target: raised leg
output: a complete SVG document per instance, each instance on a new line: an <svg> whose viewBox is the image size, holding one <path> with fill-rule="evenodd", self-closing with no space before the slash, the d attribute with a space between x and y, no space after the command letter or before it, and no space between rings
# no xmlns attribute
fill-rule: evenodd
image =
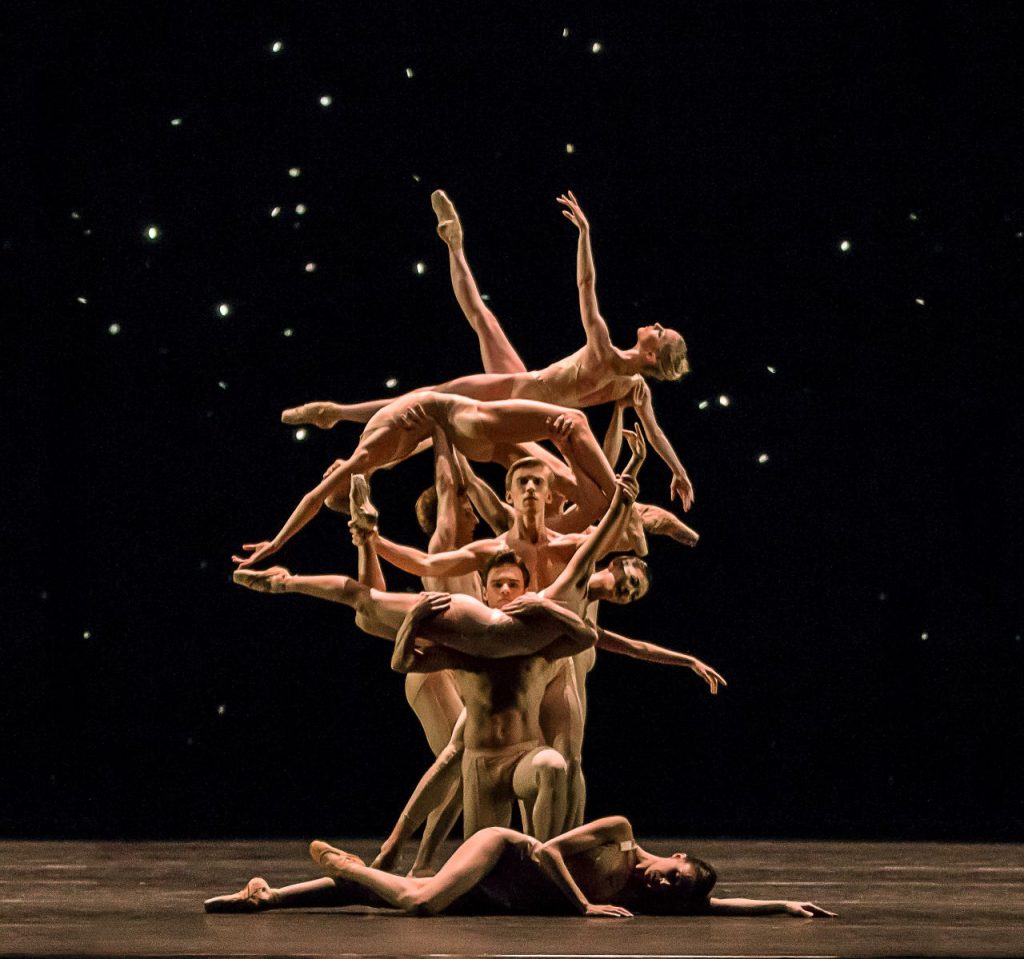
<svg viewBox="0 0 1024 959"><path fill-rule="evenodd" d="M542 842L561 834L566 816L567 786L567 766L565 758L553 748L543 747L526 754L517 766L513 778L513 787L517 797L529 807L533 835Z"/></svg>
<svg viewBox="0 0 1024 959"><path fill-rule="evenodd" d="M311 844L310 855L330 876L352 881L372 891L392 905L412 914L438 914L471 889L493 869L509 843L533 843L529 838L507 829L488 829L473 836L458 849L435 876L428 878L401 877L358 864L344 853L318 841Z"/></svg>

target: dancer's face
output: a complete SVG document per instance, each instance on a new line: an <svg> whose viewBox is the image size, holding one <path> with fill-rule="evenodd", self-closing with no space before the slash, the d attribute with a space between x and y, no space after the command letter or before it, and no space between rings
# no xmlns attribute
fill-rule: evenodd
<svg viewBox="0 0 1024 959"><path fill-rule="evenodd" d="M516 598L524 594L526 590L523 573L518 566L512 565L495 566L489 571L485 588L485 602L490 607L500 609Z"/></svg>
<svg viewBox="0 0 1024 959"><path fill-rule="evenodd" d="M511 479L508 492L506 497L516 513L539 512L545 509L552 499L550 484L550 471L544 466L526 466L516 471Z"/></svg>
<svg viewBox="0 0 1024 959"><path fill-rule="evenodd" d="M643 884L649 889L663 890L668 891L692 886L697 877L695 868L688 860L685 853L677 853L672 856L666 857L656 857L644 867L638 865L637 869L641 871Z"/></svg>
<svg viewBox="0 0 1024 959"><path fill-rule="evenodd" d="M588 599L593 600L601 600L618 604L627 604L642 598L650 587L650 581L643 567L633 557L618 557L603 570L596 572L591 578L588 585Z"/></svg>
<svg viewBox="0 0 1024 959"><path fill-rule="evenodd" d="M637 346L640 352L646 356L649 362L656 362L660 350L667 345L683 339L675 330L664 328L659 322L654 325L639 327L637 331Z"/></svg>

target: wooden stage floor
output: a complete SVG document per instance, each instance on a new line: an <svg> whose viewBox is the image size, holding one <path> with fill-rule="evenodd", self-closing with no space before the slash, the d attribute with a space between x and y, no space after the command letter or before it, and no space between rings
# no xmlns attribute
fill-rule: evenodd
<svg viewBox="0 0 1024 959"><path fill-rule="evenodd" d="M283 910L251 915L205 915L203 898L236 890L252 875L263 875L275 886L317 875L305 854L305 840L164 843L0 842L0 956L247 956L726 957L1024 956L1024 846L882 843L672 841L644 844L656 851L688 850L715 863L721 877L719 895L813 900L841 914L838 919L667 917L616 920L522 917L476 918L418 918L328 910ZM340 843L361 854L373 853L370 842Z"/></svg>

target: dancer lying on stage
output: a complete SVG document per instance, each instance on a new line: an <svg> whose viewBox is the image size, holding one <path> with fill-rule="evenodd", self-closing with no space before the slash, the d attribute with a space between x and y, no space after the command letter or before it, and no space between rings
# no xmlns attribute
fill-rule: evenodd
<svg viewBox="0 0 1024 959"><path fill-rule="evenodd" d="M310 855L328 877L274 889L263 878L253 878L236 894L211 898L203 904L207 912L255 912L269 909L356 905L393 908L410 915L483 915L506 914L579 915L597 917L629 917L636 913L652 915L716 914L749 916L783 914L804 918L836 916L811 902L716 898L709 896L718 876L713 866L682 853L657 857L637 845L630 823L621 815L599 819L543 843L521 833L495 826L475 834L458 849L435 876L428 878L401 877L365 866L359 858L316 840L310 846Z"/></svg>
<svg viewBox="0 0 1024 959"><path fill-rule="evenodd" d="M470 459L510 464L520 457L520 444L546 437L563 444L578 473L584 474L606 504L615 492L614 475L582 412L519 399L496 402L480 402L456 395L425 391L406 395L380 410L368 421L352 458L336 463L316 487L306 494L273 540L243 546L251 555L232 557L245 570L280 550L286 542L314 518L323 506L334 500L334 507L344 510L345 503L337 500L355 474L363 474L409 456L438 426L445 431L452 446Z"/></svg>
<svg viewBox="0 0 1024 959"><path fill-rule="evenodd" d="M464 255L462 229L456 210L443 191L435 191L431 199L439 220L438 232L449 246L452 277L457 299L479 335L486 373L460 377L430 388L437 392L454 393L484 401L523 399L579 409L617 400L631 394L639 377L678 381L688 370L686 343L679 334L658 324L638 328L636 344L625 351L612 345L607 325L599 311L595 289L595 273L589 225L572 191L558 198L565 216L578 228L577 280L582 321L586 335L586 345L573 354L539 371L527 371L490 312L478 296ZM392 401L380 400L354 404L315 402L284 411L282 421L291 424L309 423L328 429L341 420L368 422ZM679 497L685 511L693 504L693 487L683 466L656 420L648 391L636 411L651 439L651 445L672 471L670 497Z"/></svg>

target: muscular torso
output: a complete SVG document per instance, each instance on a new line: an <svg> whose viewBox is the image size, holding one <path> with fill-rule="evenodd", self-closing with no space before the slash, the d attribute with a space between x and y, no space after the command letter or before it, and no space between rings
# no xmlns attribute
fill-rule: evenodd
<svg viewBox="0 0 1024 959"><path fill-rule="evenodd" d="M496 538L504 547L513 550L522 558L530 573L529 589L539 591L551 585L564 569L580 544L581 538L578 534L559 534L546 530L543 538L534 542L518 534L514 528Z"/></svg>
<svg viewBox="0 0 1024 959"><path fill-rule="evenodd" d="M625 395L632 387L632 376L610 373L607 363L592 360L585 346L575 353L540 370L522 374L515 374L510 397L534 400L580 409L613 401Z"/></svg>
<svg viewBox="0 0 1024 959"><path fill-rule="evenodd" d="M480 661L480 671L456 671L455 678L467 710L467 720L464 734L467 748L492 748L513 745L517 743L543 739L539 721L540 703L554 668L553 664L537 656L525 656Z"/></svg>

